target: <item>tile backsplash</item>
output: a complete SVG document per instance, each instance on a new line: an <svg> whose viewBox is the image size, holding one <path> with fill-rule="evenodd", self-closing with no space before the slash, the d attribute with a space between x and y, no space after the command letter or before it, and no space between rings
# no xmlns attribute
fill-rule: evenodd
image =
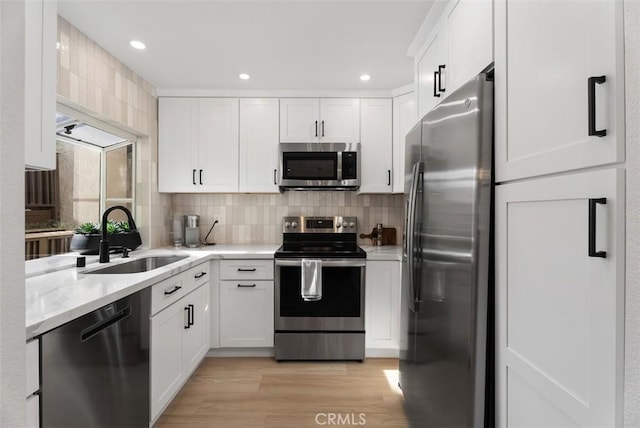
<svg viewBox="0 0 640 428"><path fill-rule="evenodd" d="M358 216L358 234L363 233L368 234L380 222L386 227L396 227L396 243L401 244L403 220L403 195L359 195L352 192L336 191L289 191L279 194L172 194L172 215L196 214L201 216L201 240L204 238L214 220L219 221L208 241L230 244L276 244L282 242L282 217L290 215L321 216L328 215ZM368 239L359 239L359 244L370 244ZM171 222L168 218L167 229L172 234Z"/></svg>

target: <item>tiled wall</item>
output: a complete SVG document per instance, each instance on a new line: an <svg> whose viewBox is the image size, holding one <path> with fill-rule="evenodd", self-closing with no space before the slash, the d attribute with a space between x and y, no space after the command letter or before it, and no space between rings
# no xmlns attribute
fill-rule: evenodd
<svg viewBox="0 0 640 428"><path fill-rule="evenodd" d="M358 217L358 233L369 234L378 222L382 222L385 227L396 227L397 244L401 244L403 219L403 195L358 195L352 192L326 191L290 191L279 194L177 194L172 196L172 211L175 215L196 214L201 216L201 239L207 233L214 220L219 220L209 240L218 243L281 243L282 238L281 220L285 215L349 215ZM369 240L359 240L359 244L370 244Z"/></svg>
<svg viewBox="0 0 640 428"><path fill-rule="evenodd" d="M169 195L159 194L157 190L157 98L154 87L142 78L63 18L58 17L58 80L57 85L58 101L83 113L138 136L136 173L136 221L140 229L145 246L156 247L165 245L169 242L166 231L166 220L169 216L171 199Z"/></svg>

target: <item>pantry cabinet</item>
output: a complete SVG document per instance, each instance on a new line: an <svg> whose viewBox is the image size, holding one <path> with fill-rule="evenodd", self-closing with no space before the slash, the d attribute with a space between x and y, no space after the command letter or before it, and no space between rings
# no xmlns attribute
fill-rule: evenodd
<svg viewBox="0 0 640 428"><path fill-rule="evenodd" d="M400 337L400 306L401 286L400 261L367 261L366 269L365 320L365 344L367 351L367 356L374 357L398 357Z"/></svg>
<svg viewBox="0 0 640 428"><path fill-rule="evenodd" d="M279 189L277 184L278 176L279 110L279 103L277 98L270 98L254 99L249 98L240 100L239 160L239 192L266 193L277 193Z"/></svg>
<svg viewBox="0 0 640 428"><path fill-rule="evenodd" d="M622 2L610 0L588 2L496 0L496 75L495 98L497 119L496 124L496 179L504 181L624 161L624 76L622 32Z"/></svg>
<svg viewBox="0 0 640 428"><path fill-rule="evenodd" d="M159 119L158 179L160 192L233 192L238 190L238 131L239 115L237 98L159 98Z"/></svg>
<svg viewBox="0 0 640 428"><path fill-rule="evenodd" d="M280 103L280 142L302 142L334 142L353 143L360 142L360 100L348 98L281 98Z"/></svg>
<svg viewBox="0 0 640 428"><path fill-rule="evenodd" d="M496 258L497 380L498 426L617 426L622 388L624 300L624 171L621 167L595 171L522 181L498 186L496 192Z"/></svg>
<svg viewBox="0 0 640 428"><path fill-rule="evenodd" d="M393 189L393 154L392 99L361 99L361 159L360 163L361 173L361 180L360 193L391 193Z"/></svg>
<svg viewBox="0 0 640 428"><path fill-rule="evenodd" d="M49 0L33 0L25 2L25 50L24 54L25 80L24 84L25 106L24 127L25 149L25 167L35 169L56 169L56 88L57 64L56 60L57 22L57 2Z"/></svg>

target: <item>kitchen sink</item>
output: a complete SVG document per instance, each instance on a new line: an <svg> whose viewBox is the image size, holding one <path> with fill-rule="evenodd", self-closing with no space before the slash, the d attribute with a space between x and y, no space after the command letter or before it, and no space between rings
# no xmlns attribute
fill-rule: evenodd
<svg viewBox="0 0 640 428"><path fill-rule="evenodd" d="M116 264L113 265L84 272L86 274L126 274L146 272L183 260L190 256L186 255L172 255L170 256L150 256L132 260L128 262Z"/></svg>

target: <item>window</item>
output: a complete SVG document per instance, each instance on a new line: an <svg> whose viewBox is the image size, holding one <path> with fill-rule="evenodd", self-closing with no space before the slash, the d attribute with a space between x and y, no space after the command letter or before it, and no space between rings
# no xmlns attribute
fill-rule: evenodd
<svg viewBox="0 0 640 428"><path fill-rule="evenodd" d="M67 120L58 126L59 131L55 137L57 141L57 169L53 171L25 171L25 256L27 260L68 252L71 238L77 226L87 222L98 223L105 209L115 205L124 205L135 215L135 144L128 140L75 121L67 116L62 116ZM120 211L114 211L109 218L118 221L127 221L126 216Z"/></svg>

